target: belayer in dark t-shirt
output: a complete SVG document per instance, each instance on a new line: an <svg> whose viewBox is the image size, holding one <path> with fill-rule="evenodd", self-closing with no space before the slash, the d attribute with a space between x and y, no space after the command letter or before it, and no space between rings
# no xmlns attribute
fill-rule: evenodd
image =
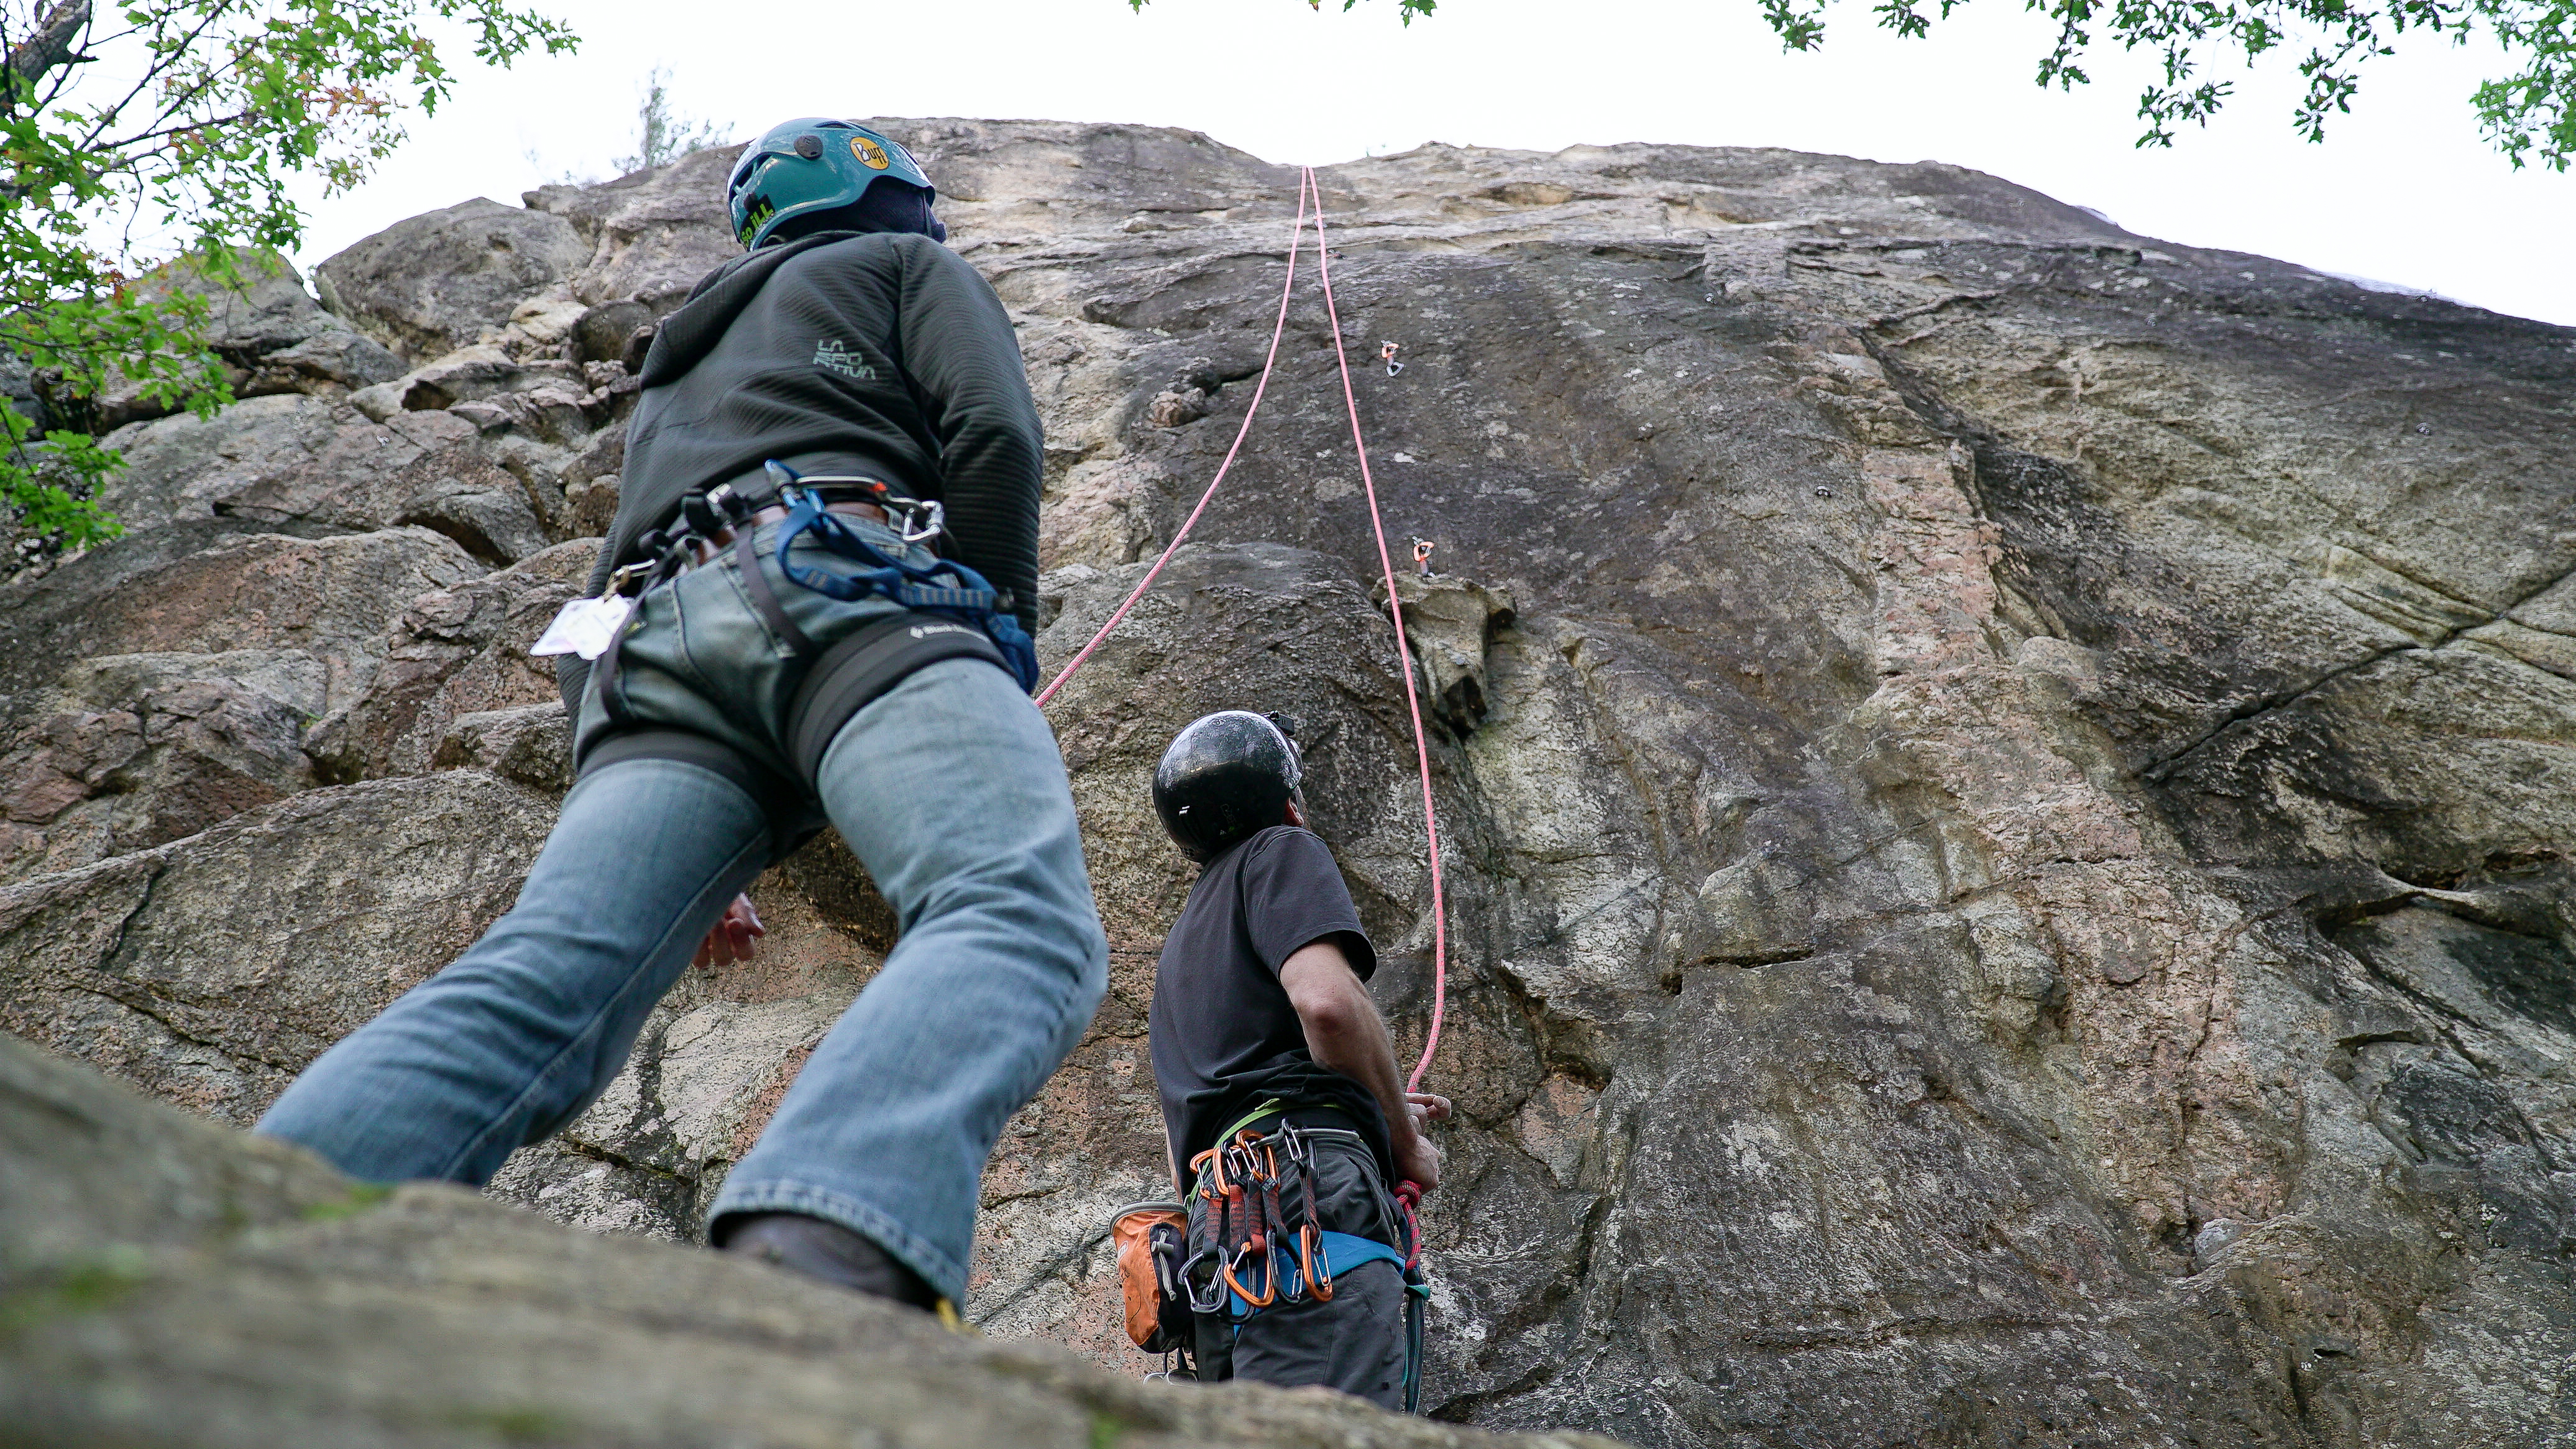
<svg viewBox="0 0 2576 1449"><path fill-rule="evenodd" d="M1377 960L1327 846L1304 826L1301 766L1293 739L1272 718L1234 710L1196 720L1171 743L1153 777L1154 804L1176 843L1204 869L1161 952L1148 1034L1176 1182L1188 1206L1198 1376L1335 1387L1392 1408L1405 1407L1408 1370L1404 1236L1389 1184L1410 1180L1426 1192L1437 1186L1442 1159L1420 1129L1449 1115L1444 1098L1404 1092L1389 1033L1364 986Z"/></svg>
<svg viewBox="0 0 2576 1449"><path fill-rule="evenodd" d="M772 128L732 168L726 198L745 253L712 271L654 336L628 436L620 503L588 592L551 625L537 652L558 654L580 775L513 908L458 959L314 1062L258 1124L363 1179L487 1182L510 1153L567 1125L610 1085L653 1007L692 960L747 956L759 927L739 891L825 822L837 827L895 911L902 933L876 976L808 1058L758 1140L726 1178L708 1225L718 1246L925 1310L962 1300L981 1172L1002 1126L1075 1044L1105 988L1107 957L1065 774L1050 730L1027 697L1043 440L1008 314L981 274L943 244L928 177L894 140L849 122L808 117Z"/></svg>

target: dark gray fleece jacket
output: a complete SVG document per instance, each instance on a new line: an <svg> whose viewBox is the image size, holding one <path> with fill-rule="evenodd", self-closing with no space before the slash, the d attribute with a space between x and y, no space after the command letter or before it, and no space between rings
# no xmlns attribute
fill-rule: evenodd
<svg viewBox="0 0 2576 1449"><path fill-rule="evenodd" d="M943 244L914 233L822 233L750 253L712 271L661 327L644 362L642 394L630 423L619 507L586 592L596 596L613 567L636 560L636 540L675 519L683 495L780 459L808 474L854 474L883 480L899 494L943 501L956 557L1014 596L1022 627L1036 629L1036 554L1044 438L1007 312L982 275ZM567 703L576 710L589 665L569 654L557 666Z"/></svg>

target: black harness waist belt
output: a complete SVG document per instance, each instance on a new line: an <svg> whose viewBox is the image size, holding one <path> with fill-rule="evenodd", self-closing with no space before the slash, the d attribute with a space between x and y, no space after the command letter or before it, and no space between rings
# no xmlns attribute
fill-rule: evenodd
<svg viewBox="0 0 2576 1449"><path fill-rule="evenodd" d="M1010 665L982 629L933 614L909 612L872 624L831 646L820 655L793 696L784 719L782 746L802 781L812 789L825 754L838 732L859 710L926 665L952 658L977 658L1009 673Z"/></svg>
<svg viewBox="0 0 2576 1449"><path fill-rule="evenodd" d="M767 769L727 743L687 729L646 726L623 729L600 737L580 758L578 772L582 778L613 764L640 759L671 760L700 767L731 781L757 802L769 820L775 857L782 857L818 830L823 822L812 800L811 792Z"/></svg>

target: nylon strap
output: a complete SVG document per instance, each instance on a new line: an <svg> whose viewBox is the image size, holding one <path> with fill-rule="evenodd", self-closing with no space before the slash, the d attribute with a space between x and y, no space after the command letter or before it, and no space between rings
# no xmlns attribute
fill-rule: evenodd
<svg viewBox="0 0 2576 1449"><path fill-rule="evenodd" d="M1404 1254L1388 1245L1356 1235L1321 1229L1318 1234L1324 1253L1326 1275L1337 1280L1348 1270L1372 1261L1393 1263L1401 1275L1404 1267ZM1243 1322L1259 1313L1238 1294L1228 1292L1229 1315L1239 1329ZM1294 1279L1303 1277L1290 1258L1287 1273ZM1302 1282L1297 1291L1303 1292Z"/></svg>
<svg viewBox="0 0 2576 1449"><path fill-rule="evenodd" d="M622 641L643 606L640 592L627 619L620 622L594 666L593 675L596 681L604 714L611 729L622 729L634 724L632 713L620 693L618 674Z"/></svg>
<svg viewBox="0 0 2576 1449"><path fill-rule="evenodd" d="M759 564L753 538L754 530L747 523L736 527L735 557L745 588L755 608L789 650L792 657L806 657L816 652L816 645L785 612Z"/></svg>

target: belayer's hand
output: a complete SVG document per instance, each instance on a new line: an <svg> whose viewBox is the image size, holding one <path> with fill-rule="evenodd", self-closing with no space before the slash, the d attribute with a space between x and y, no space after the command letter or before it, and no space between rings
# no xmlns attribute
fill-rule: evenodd
<svg viewBox="0 0 2576 1449"><path fill-rule="evenodd" d="M755 951L754 942L767 933L747 895L738 895L718 923L701 942L693 958L693 965L700 968L751 960Z"/></svg>
<svg viewBox="0 0 2576 1449"><path fill-rule="evenodd" d="M1451 1115L1451 1103L1447 1098L1429 1093L1407 1092L1405 1096L1405 1113L1411 1130L1408 1144L1397 1148L1394 1154L1399 1180L1411 1179L1426 1195L1437 1186L1442 1159L1439 1151L1423 1133L1429 1123L1448 1121Z"/></svg>
<svg viewBox="0 0 2576 1449"><path fill-rule="evenodd" d="M1398 1179L1413 1181L1426 1195L1437 1187L1441 1174L1442 1154L1424 1135L1416 1131L1409 1134L1406 1142L1397 1146L1394 1155Z"/></svg>
<svg viewBox="0 0 2576 1449"><path fill-rule="evenodd" d="M1447 1098L1434 1094L1414 1092L1406 1092L1407 1112L1417 1132L1431 1122L1445 1122L1451 1119L1452 1105Z"/></svg>

